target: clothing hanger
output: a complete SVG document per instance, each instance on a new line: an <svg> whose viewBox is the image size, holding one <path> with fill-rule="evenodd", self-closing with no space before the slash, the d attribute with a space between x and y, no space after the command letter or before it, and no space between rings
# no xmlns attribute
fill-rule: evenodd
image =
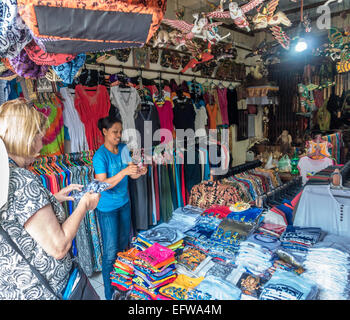
<svg viewBox="0 0 350 320"><path fill-rule="evenodd" d="M217 86L218 88L222 89L226 88L225 87L221 81L220 81Z"/></svg>
<svg viewBox="0 0 350 320"><path fill-rule="evenodd" d="M235 88L232 83L231 81L229 85L227 88L230 89L234 89Z"/></svg>
<svg viewBox="0 0 350 320"><path fill-rule="evenodd" d="M125 89L128 88L130 89L130 87L127 83L127 78L128 78L124 71L124 67L122 65L122 70L116 74L119 82L120 82L118 86L121 88ZM122 91L120 92L124 92L126 93L131 91L129 90Z"/></svg>
<svg viewBox="0 0 350 320"><path fill-rule="evenodd" d="M165 101L163 91L161 80L162 80L161 76L161 72L159 72L159 77L158 81L159 79L158 88L158 94L159 95L155 96L155 101L158 103L156 104L160 104L160 105L165 103Z"/></svg>

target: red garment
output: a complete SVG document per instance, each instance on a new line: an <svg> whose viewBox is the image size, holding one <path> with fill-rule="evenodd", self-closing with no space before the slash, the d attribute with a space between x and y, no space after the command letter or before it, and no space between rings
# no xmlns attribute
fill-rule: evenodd
<svg viewBox="0 0 350 320"><path fill-rule="evenodd" d="M173 123L173 117L174 119L172 103L171 102L166 100L163 105L158 105L155 101L154 105L155 105L158 112L159 119L160 121L160 125L161 129L165 129L168 130L169 135L167 138L163 136L162 135L161 142L162 143L169 143L173 138L173 132L174 128Z"/></svg>
<svg viewBox="0 0 350 320"><path fill-rule="evenodd" d="M302 194L302 191L296 196L295 197L291 202L293 207L295 207L297 204Z"/></svg>
<svg viewBox="0 0 350 320"><path fill-rule="evenodd" d="M153 163L154 182L155 193L156 209L156 217L158 222L160 219L160 210L159 193L159 188L158 177L157 168L157 164Z"/></svg>
<svg viewBox="0 0 350 320"><path fill-rule="evenodd" d="M79 84L75 88L75 99L74 101L75 107L85 127L85 131L86 137L90 150L97 150L104 142L103 136L97 126L98 120L105 117L109 115L110 104L111 106L109 95L106 87L102 85L99 85L95 87L86 87Z"/></svg>
<svg viewBox="0 0 350 320"><path fill-rule="evenodd" d="M53 194L57 193L59 191L59 187L55 176L53 173L47 176L50 182L50 192Z"/></svg>
<svg viewBox="0 0 350 320"><path fill-rule="evenodd" d="M221 219L227 218L225 217L232 212L231 211L228 206L215 205L213 205L211 206L202 213L205 214L209 214L213 213L214 215L215 216Z"/></svg>

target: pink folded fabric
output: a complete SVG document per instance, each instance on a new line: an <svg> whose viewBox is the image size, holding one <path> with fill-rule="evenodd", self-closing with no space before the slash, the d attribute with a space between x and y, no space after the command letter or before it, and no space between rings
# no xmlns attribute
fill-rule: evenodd
<svg viewBox="0 0 350 320"><path fill-rule="evenodd" d="M157 243L155 243L144 251L140 251L137 255L139 258L144 260L153 266L159 265L162 262L169 259L174 257L174 253L172 250Z"/></svg>

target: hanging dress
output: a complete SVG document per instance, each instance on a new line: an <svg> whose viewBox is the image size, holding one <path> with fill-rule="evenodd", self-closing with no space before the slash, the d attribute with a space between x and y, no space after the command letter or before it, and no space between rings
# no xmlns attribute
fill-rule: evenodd
<svg viewBox="0 0 350 320"><path fill-rule="evenodd" d="M138 136L136 132L135 123L135 112L141 100L137 91L134 87L130 87L126 89L118 86L111 87L110 95L112 104L118 108L123 124L123 128L122 139L127 145L130 151L140 147L141 141L138 140Z"/></svg>
<svg viewBox="0 0 350 320"><path fill-rule="evenodd" d="M110 107L110 101L107 89L105 86L101 85L94 87L86 87L79 84L75 88L75 99L74 101L75 107L85 127L85 131L86 137L88 144L90 150L97 150L104 142L102 134L98 128L97 125L99 119L108 116L109 111Z"/></svg>

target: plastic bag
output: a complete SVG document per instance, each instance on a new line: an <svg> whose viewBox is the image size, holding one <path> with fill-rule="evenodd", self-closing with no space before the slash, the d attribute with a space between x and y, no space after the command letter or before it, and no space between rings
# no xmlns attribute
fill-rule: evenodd
<svg viewBox="0 0 350 320"><path fill-rule="evenodd" d="M272 169L274 167L273 162L273 158L271 153L270 155L267 162L265 166L265 169Z"/></svg>
<svg viewBox="0 0 350 320"><path fill-rule="evenodd" d="M278 168L280 172L290 172L291 170L291 163L290 159L288 155L284 155L278 162Z"/></svg>

